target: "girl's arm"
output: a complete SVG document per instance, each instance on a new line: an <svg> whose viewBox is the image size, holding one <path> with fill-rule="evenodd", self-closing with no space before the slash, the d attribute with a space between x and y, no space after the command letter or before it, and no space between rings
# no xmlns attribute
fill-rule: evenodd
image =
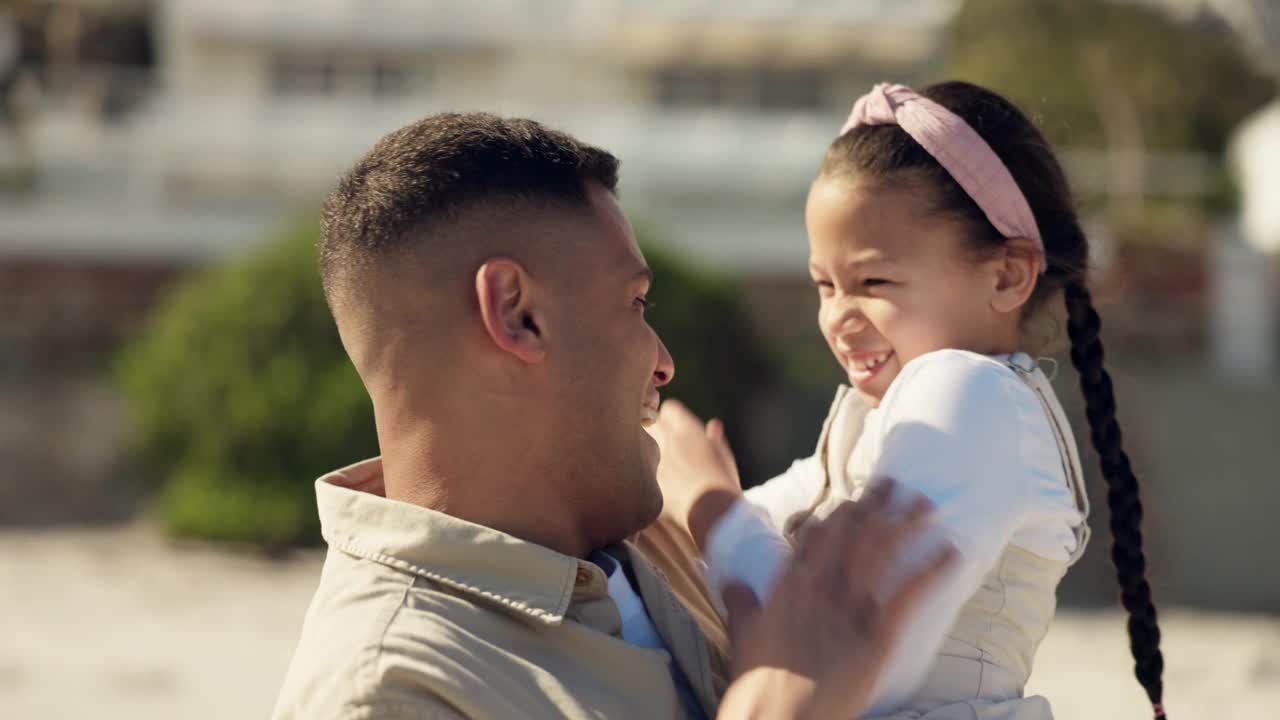
<svg viewBox="0 0 1280 720"><path fill-rule="evenodd" d="M769 598L774 580L783 563L790 554L790 545L781 532L786 522L793 514L807 510L825 480L818 457L813 456L793 462L787 471L746 492L718 520L710 530L703 548L709 586L718 594L731 580L745 583L763 603Z"/></svg>
<svg viewBox="0 0 1280 720"><path fill-rule="evenodd" d="M963 605L975 594L1030 510L1031 487L1041 469L1033 460L1036 444L1028 439L1037 426L1038 402L1021 380L1005 368L977 355L946 351L925 356L907 366L882 405L881 443L872 478L892 477L900 484L929 498L936 505L936 526L925 537L903 549L894 562L900 577L923 564L940 542L950 542L959 551L957 561L912 616L874 692L872 715L898 709L920 688Z"/></svg>
<svg viewBox="0 0 1280 720"><path fill-rule="evenodd" d="M825 483L825 479L820 460L816 455L793 461L787 471L743 492L745 499L766 513L776 528L784 529L789 518L798 513L807 511Z"/></svg>
<svg viewBox="0 0 1280 720"><path fill-rule="evenodd" d="M650 430L662 450L657 476L664 496L664 513L688 531L700 553L709 560L708 582L717 601L724 580L744 581L763 601L780 565L789 554L789 545L778 529L793 512L805 511L825 480L816 456L797 461L783 474L743 494L739 484L736 465L718 420L705 425L679 402L667 401L661 408L658 421Z"/></svg>

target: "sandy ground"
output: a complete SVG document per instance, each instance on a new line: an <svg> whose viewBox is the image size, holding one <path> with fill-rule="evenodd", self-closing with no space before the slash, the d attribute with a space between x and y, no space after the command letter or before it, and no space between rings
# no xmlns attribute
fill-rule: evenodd
<svg viewBox="0 0 1280 720"><path fill-rule="evenodd" d="M110 720L266 718L291 655L303 614L318 577L322 554L308 551L279 561L202 546L169 543L145 526L89 530L0 530L0 720L83 718ZM1174 610L1165 613L1167 704L1174 719L1280 718L1280 617L1245 616ZM1049 696L1059 718L1144 718L1150 715L1130 670L1120 613L1063 611L1042 648L1029 691Z"/></svg>

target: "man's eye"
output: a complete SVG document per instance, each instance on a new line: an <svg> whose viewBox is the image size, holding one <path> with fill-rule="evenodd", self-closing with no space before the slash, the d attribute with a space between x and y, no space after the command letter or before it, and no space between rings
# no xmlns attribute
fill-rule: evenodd
<svg viewBox="0 0 1280 720"><path fill-rule="evenodd" d="M650 310L656 305L646 297L641 296L636 298L635 301L637 303L641 310L646 311Z"/></svg>
<svg viewBox="0 0 1280 720"><path fill-rule="evenodd" d="M832 282L827 280L822 280L814 279L813 284L821 290L826 289L834 289L834 286Z"/></svg>
<svg viewBox="0 0 1280 720"><path fill-rule="evenodd" d="M863 281L863 286L872 286L887 285L892 284L892 281L886 279L880 278L868 278Z"/></svg>

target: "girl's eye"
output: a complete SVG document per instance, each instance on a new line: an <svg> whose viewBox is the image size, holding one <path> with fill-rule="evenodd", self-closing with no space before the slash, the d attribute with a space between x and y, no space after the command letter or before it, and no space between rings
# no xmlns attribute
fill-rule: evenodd
<svg viewBox="0 0 1280 720"><path fill-rule="evenodd" d="M654 307L654 303L645 297L641 296L636 298L635 301L641 310L646 312Z"/></svg>
<svg viewBox="0 0 1280 720"><path fill-rule="evenodd" d="M868 278L863 281L863 285L868 287L893 284L891 281L881 278Z"/></svg>
<svg viewBox="0 0 1280 720"><path fill-rule="evenodd" d="M834 289L834 285L831 281L825 280L814 279L813 284L821 291L831 290Z"/></svg>

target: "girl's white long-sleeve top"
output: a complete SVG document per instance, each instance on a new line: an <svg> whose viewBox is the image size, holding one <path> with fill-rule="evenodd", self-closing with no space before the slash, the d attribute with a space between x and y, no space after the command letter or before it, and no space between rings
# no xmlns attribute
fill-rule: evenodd
<svg viewBox="0 0 1280 720"><path fill-rule="evenodd" d="M918 357L904 366L876 409L868 410L855 443L841 483L833 479L827 492L855 499L869 483L885 476L930 499L935 507L936 526L894 561L897 579L928 560L944 538L959 551L958 561L916 609L874 692L871 716L892 711L908 700L926 678L945 637L965 603L973 596L1007 547L1016 546L1048 560L1069 564L1081 551L1087 503L1078 481L1072 482L1070 463L1078 464L1070 431L1055 398L1042 397L1049 384L1027 355L989 356L947 349ZM786 472L749 491L710 532L706 559L710 583L718 588L731 579L745 582L764 600L791 547L781 534L791 517L811 511L828 483L822 460L815 455L795 462ZM1036 374L1041 382L1028 382L1019 372ZM1069 453L1063 449L1063 437L1072 447Z"/></svg>

